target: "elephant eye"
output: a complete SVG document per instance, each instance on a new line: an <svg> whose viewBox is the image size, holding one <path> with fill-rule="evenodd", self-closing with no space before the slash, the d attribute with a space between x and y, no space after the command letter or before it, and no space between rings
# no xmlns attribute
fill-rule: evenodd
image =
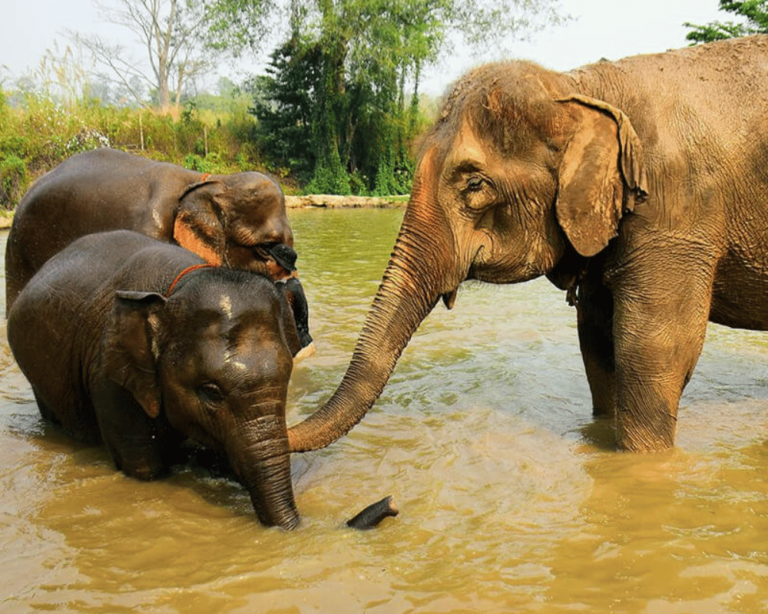
<svg viewBox="0 0 768 614"><path fill-rule="evenodd" d="M197 389L197 394L201 400L209 404L218 404L224 401L224 395L219 386L213 383L207 383L200 385Z"/></svg>
<svg viewBox="0 0 768 614"><path fill-rule="evenodd" d="M471 175L466 181L463 196L466 206L473 210L484 210L493 204L496 198L497 194L492 182L483 176L477 175Z"/></svg>
<svg viewBox="0 0 768 614"><path fill-rule="evenodd" d="M483 178L479 177L471 177L467 183L467 192L477 192L481 190L484 182Z"/></svg>

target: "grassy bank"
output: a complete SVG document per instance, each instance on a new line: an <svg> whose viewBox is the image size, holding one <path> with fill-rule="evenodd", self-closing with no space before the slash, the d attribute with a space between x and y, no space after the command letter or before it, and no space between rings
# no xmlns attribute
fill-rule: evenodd
<svg viewBox="0 0 768 614"><path fill-rule="evenodd" d="M149 110L101 106L98 101L80 102L67 108L49 99L31 94L0 92L0 208L11 210L34 180L72 155L98 147L108 146L142 155L152 159L170 162L202 172L229 173L247 170L260 170L280 177L289 193L294 187L279 169L272 169L262 162L255 138L256 123L242 101L233 101L228 111L198 110L190 104L177 119L169 115L160 115Z"/></svg>

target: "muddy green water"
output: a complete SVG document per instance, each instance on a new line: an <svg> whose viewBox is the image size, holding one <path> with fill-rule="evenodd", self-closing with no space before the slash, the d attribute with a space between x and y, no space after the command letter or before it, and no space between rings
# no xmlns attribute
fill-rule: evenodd
<svg viewBox="0 0 768 614"><path fill-rule="evenodd" d="M545 279L517 286L463 285L453 312L438 306L409 345L380 401L353 433L328 449L293 457L293 478L303 525L293 533L260 527L240 486L195 468L178 467L169 479L143 484L116 473L103 449L78 446L41 422L29 388L10 356L2 327L0 347L0 612L166 613L359 614L543 612L608 612L668 614L768 612L768 335L711 326L702 358L680 406L677 448L661 454L639 455L612 452L611 426L591 419L588 390L577 345L574 311ZM311 412L327 398L340 380L390 252L402 215L400 210L290 211L318 353L295 368L290 394L290 422ZM367 533L342 528L345 519L386 494L393 494L402 513Z"/></svg>

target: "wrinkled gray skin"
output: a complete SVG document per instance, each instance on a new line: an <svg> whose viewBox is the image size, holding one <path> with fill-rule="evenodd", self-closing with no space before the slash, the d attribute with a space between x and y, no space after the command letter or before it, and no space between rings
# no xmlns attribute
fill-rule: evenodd
<svg viewBox="0 0 768 614"><path fill-rule="evenodd" d="M77 238L91 233L122 229L137 231L160 240L170 241L189 249L213 264L260 272L266 272L264 256L258 247L276 243L293 244L293 236L286 213L283 193L275 181L258 172L246 172L229 175L206 175L171 164L158 162L117 150L102 148L72 156L35 182L17 206L6 249L6 309L10 309L17 295L32 276L49 258Z"/></svg>
<svg viewBox="0 0 768 614"><path fill-rule="evenodd" d="M292 530L300 521L292 492L285 412L287 390L292 368L292 355L300 348L288 305L273 283L263 275L211 266L184 274L168 296L173 280L188 267L204 261L187 250L126 230L83 237L49 260L22 291L10 311L7 327L9 344L20 367L31 384L42 415L85 443L104 442L119 469L129 476L149 480L164 474L177 457L180 445L187 437L224 454L249 493L260 522Z"/></svg>
<svg viewBox="0 0 768 614"><path fill-rule="evenodd" d="M303 423L288 430L292 452L320 448L342 436L360 420L377 399L412 334L441 297L450 306L465 279L514 284L545 275L576 304L579 340L596 414L615 415L617 447L641 452L673 447L679 399L700 355L708 320L738 328L768 330L768 37L755 36L663 53L594 64L563 75L525 61L482 65L459 80L447 97L441 115L422 145L409 204L389 263L342 383L327 404Z"/></svg>

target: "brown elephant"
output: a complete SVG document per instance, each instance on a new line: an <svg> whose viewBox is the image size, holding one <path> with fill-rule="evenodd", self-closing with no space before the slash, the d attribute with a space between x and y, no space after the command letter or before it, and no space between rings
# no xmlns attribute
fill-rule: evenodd
<svg viewBox="0 0 768 614"><path fill-rule="evenodd" d="M343 381L323 409L288 431L293 452L323 447L349 431L377 400L410 337L441 297L450 309L461 283L470 278L493 283L516 283L545 275L576 304L579 340L596 414L615 415L617 447L637 451L666 449L674 444L679 399L700 355L708 321L757 331L768 328L768 36L753 36L657 54L596 63L567 73L554 72L522 60L481 66L461 78L448 94L439 117L421 145L412 193L389 264L371 307Z"/></svg>
<svg viewBox="0 0 768 614"><path fill-rule="evenodd" d="M293 236L286 213L284 196L278 184L267 176L257 172L245 172L229 175L205 174L104 147L72 156L35 182L17 206L6 249L6 309L10 309L22 288L49 258L81 235L120 229L137 231L157 239L176 243L196 253L210 263L239 269L266 272L266 256L262 247L283 243L293 246Z"/></svg>
<svg viewBox="0 0 768 614"><path fill-rule="evenodd" d="M186 437L223 454L249 493L260 522L292 530L300 523L292 490L285 410L293 356L300 348L289 306L281 291L264 275L209 265L192 252L129 230L85 235L51 258L27 284L10 310L7 328L9 345L18 364L32 387L41 415L86 443L104 442L117 467L127 475L145 480L158 478L180 459L181 446Z"/></svg>

